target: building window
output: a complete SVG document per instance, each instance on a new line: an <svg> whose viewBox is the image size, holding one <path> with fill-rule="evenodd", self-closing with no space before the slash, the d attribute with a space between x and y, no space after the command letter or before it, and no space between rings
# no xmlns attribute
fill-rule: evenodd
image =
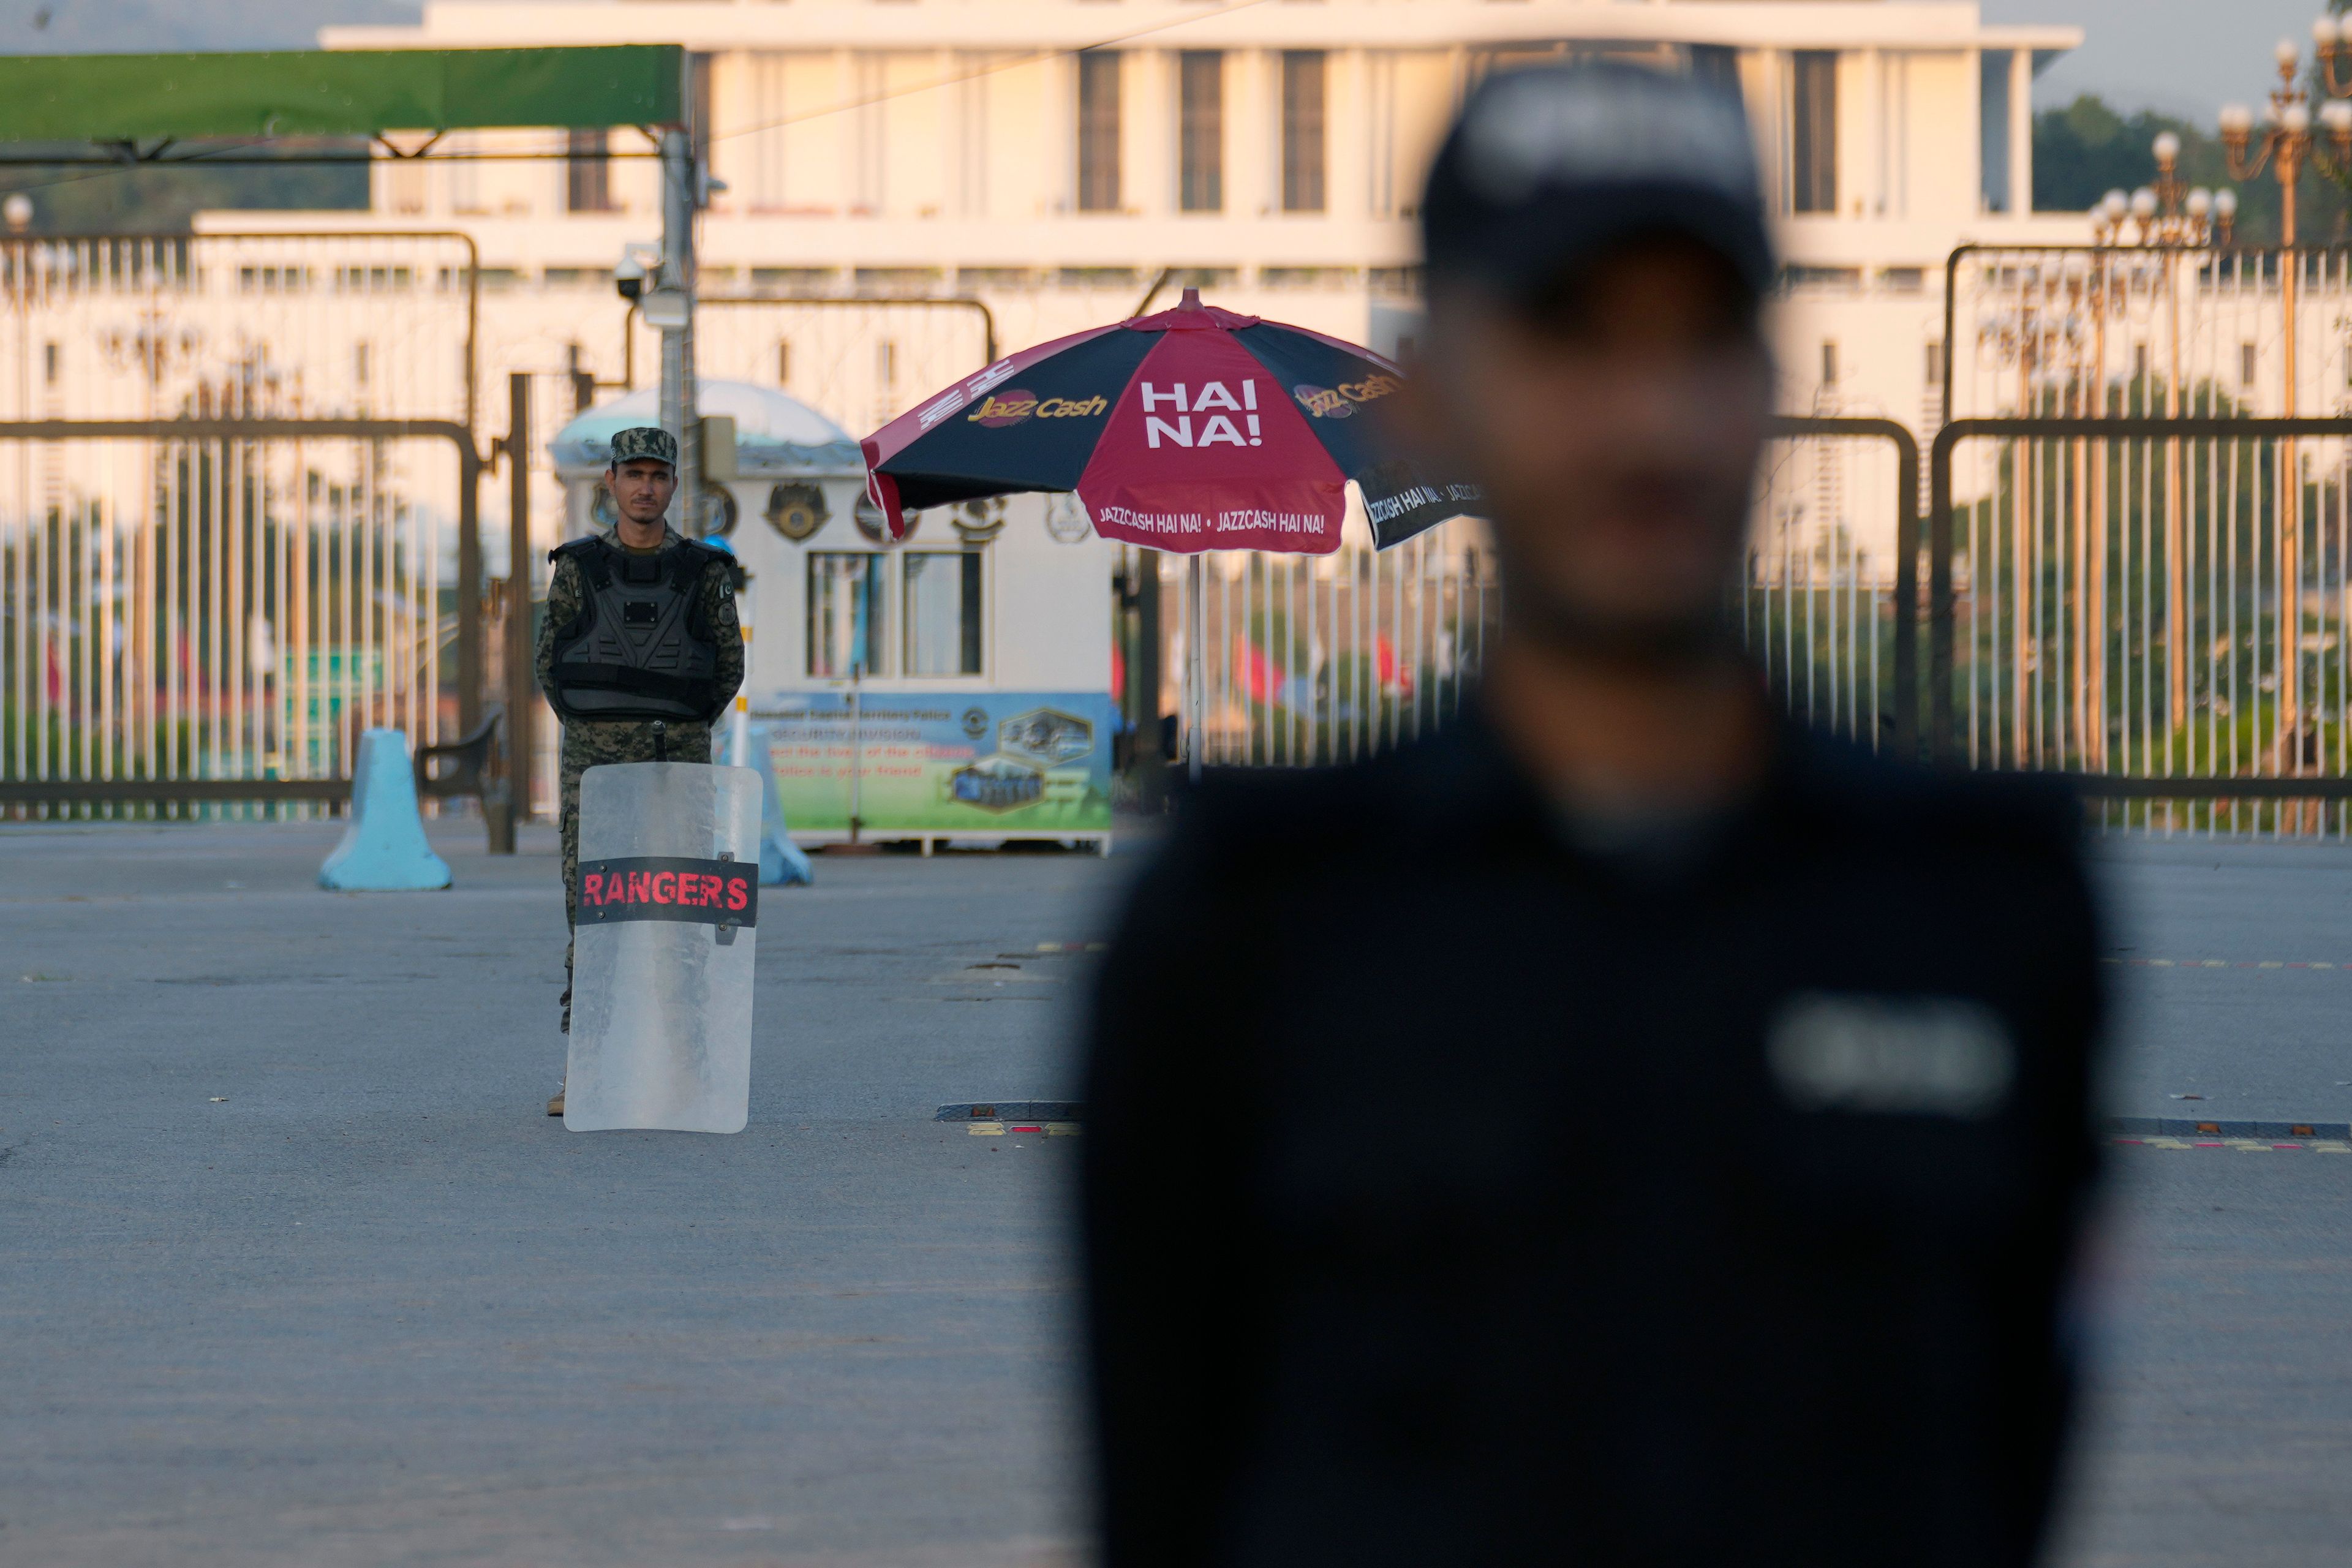
<svg viewBox="0 0 2352 1568"><path fill-rule="evenodd" d="M1326 141L1325 87L1326 56L1322 51L1284 51L1282 58L1282 209L1287 212L1322 212L1326 207L1325 183Z"/></svg>
<svg viewBox="0 0 2352 1568"><path fill-rule="evenodd" d="M2007 211L2011 208L2010 173L2011 50L1988 50L1981 51L1979 129L1980 193L1984 210L1990 212Z"/></svg>
<svg viewBox="0 0 2352 1568"><path fill-rule="evenodd" d="M904 672L909 676L979 676L982 670L982 552L977 550L907 552L902 557L904 576Z"/></svg>
<svg viewBox="0 0 2352 1568"><path fill-rule="evenodd" d="M1836 53L1807 50L1793 54L1791 152L1791 208L1798 213L1834 213L1837 207L1836 152Z"/></svg>
<svg viewBox="0 0 2352 1568"><path fill-rule="evenodd" d="M1214 51L1183 51L1180 56L1180 209L1188 212L1222 211L1223 94L1223 55Z"/></svg>
<svg viewBox="0 0 2352 1568"><path fill-rule="evenodd" d="M886 604L883 583L888 557L878 552L811 552L807 558L808 674L813 677L843 679L883 673L881 656L887 646L884 624Z"/></svg>
<svg viewBox="0 0 2352 1568"><path fill-rule="evenodd" d="M777 369L775 376L779 386L788 385L791 381L792 361L792 345L789 339L780 339L777 343L776 359Z"/></svg>
<svg viewBox="0 0 2352 1568"><path fill-rule="evenodd" d="M2243 342L2241 346L2241 383L2243 387L2251 388L2255 384L2257 374L2257 345L2252 342Z"/></svg>
<svg viewBox="0 0 2352 1568"><path fill-rule="evenodd" d="M1837 343L1833 341L1823 341L1821 345L1821 380L1823 385L1832 385L1837 382L1839 370Z"/></svg>
<svg viewBox="0 0 2352 1568"><path fill-rule="evenodd" d="M609 132L603 128L572 130L567 132L566 163L567 178L566 210L576 213L611 211L609 175Z"/></svg>
<svg viewBox="0 0 2352 1568"><path fill-rule="evenodd" d="M1120 56L1114 52L1088 51L1077 55L1078 81L1077 132L1077 205L1080 211L1114 212L1120 208Z"/></svg>
<svg viewBox="0 0 2352 1568"><path fill-rule="evenodd" d="M1939 341L1927 342L1925 356L1925 383L1931 387L1940 387L1944 378L1943 361L1944 344Z"/></svg>

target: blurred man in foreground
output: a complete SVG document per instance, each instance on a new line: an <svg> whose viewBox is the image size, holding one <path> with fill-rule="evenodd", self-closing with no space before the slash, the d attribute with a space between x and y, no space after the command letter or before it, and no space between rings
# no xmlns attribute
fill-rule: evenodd
<svg viewBox="0 0 2352 1568"><path fill-rule="evenodd" d="M1102 982L1093 1025L1085 1211L1106 1562L1141 1564L2024 1564L2037 1554L2070 1404L2063 1300L2095 1171L2086 1082L2098 1010L2094 924L2067 799L2014 784L1927 774L1781 724L1727 626L1772 377L1758 315L1773 268L1741 111L1695 83L1623 68L1499 76L1476 93L1438 158L1424 206L1431 315L1406 413L1433 459L1486 487L1508 605L1476 708L1433 739L1352 769L1213 781L1135 895Z"/></svg>

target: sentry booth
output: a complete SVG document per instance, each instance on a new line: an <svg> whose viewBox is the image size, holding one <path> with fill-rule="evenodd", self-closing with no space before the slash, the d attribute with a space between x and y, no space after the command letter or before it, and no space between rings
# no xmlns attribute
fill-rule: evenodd
<svg viewBox="0 0 2352 1568"><path fill-rule="evenodd" d="M972 844L1041 838L1109 846L1115 704L1111 694L1112 555L1074 496L1024 495L909 514L908 537L888 542L880 511L866 498L856 441L824 416L779 390L719 380L700 384L700 413L734 420L737 479L709 482L701 501L706 531L722 537L751 576L740 603L751 636L747 679L754 747L764 750L791 835L802 844L886 840ZM581 414L552 440L551 456L566 493L566 539L610 530L615 521L602 479L614 431L657 421L656 394L648 388Z"/></svg>

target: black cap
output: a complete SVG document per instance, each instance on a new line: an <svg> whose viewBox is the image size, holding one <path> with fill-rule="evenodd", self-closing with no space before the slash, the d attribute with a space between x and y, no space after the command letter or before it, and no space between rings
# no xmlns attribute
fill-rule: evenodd
<svg viewBox="0 0 2352 1568"><path fill-rule="evenodd" d="M1523 68L1490 77L1474 91L1433 163L1423 208L1424 253L1431 283L1472 280L1517 300L1538 299L1578 265L1633 237L1660 232L1684 233L1720 253L1759 297L1772 283L1774 265L1754 153L1744 111L1736 97L1692 78L1619 63Z"/></svg>

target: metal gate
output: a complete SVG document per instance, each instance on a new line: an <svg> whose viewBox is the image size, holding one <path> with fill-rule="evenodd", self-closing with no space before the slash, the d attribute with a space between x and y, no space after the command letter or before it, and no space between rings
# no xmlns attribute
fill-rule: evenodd
<svg viewBox="0 0 2352 1568"><path fill-rule="evenodd" d="M1494 546L1482 521L1459 518L1385 552L1376 552L1352 510L1338 552L1321 557L1213 552L1204 556L1198 621L1180 558L1132 550L1121 567L1160 595L1158 712L1182 714L1187 627L1204 626L1202 758L1215 765L1308 765L1357 760L1434 731L1454 717L1475 681L1501 616L1502 590ZM1735 618L1780 702L1796 717L1875 747L1914 744L1917 730L1918 449L1908 430L1890 419L1794 417L1776 418L1759 477ZM1130 637L1122 649L1130 659L1141 654Z"/></svg>
<svg viewBox="0 0 2352 1568"><path fill-rule="evenodd" d="M1972 767L2058 771L2073 775L2116 825L2291 832L2345 831L2344 800L2352 795L2352 727L2346 724L2352 618L2352 416L2280 418L2115 416L1957 419L1938 433L1931 456L1930 732L1937 759Z"/></svg>
<svg viewBox="0 0 2352 1568"><path fill-rule="evenodd" d="M1916 750L1918 700L1919 452L1910 431L1893 419L1787 416L1774 420L1752 516L1738 615L1743 638L1785 711L1812 726L1906 756Z"/></svg>
<svg viewBox="0 0 2352 1568"><path fill-rule="evenodd" d="M7 616L0 627L0 801L74 808L122 802L333 800L345 793L358 731L389 724L426 743L460 719L453 635L458 616L448 559L470 525L478 468L469 434L456 422L189 420L0 423L0 499L38 493L41 478L64 501L7 513L0 564Z"/></svg>
<svg viewBox="0 0 2352 1568"><path fill-rule="evenodd" d="M330 235L282 233L10 240L0 244L0 803L23 810L119 812L175 803L331 800L344 793L355 734L369 724L394 724L427 744L475 712L482 671L479 593L458 595L455 583L481 580L475 512L477 270L471 241L458 234Z"/></svg>
<svg viewBox="0 0 2352 1568"><path fill-rule="evenodd" d="M1201 755L1211 765L1305 765L1358 760L1433 731L1452 718L1479 668L1501 606L1493 549L1483 523L1456 519L1386 551L1375 551L1359 511L1351 506L1339 551L1322 557L1234 552L1204 552L1197 615L1182 558L1127 546L1128 566L1156 584L1162 602L1160 711L1186 714L1181 677L1189 659L1188 628L1201 627L1203 683Z"/></svg>
<svg viewBox="0 0 2352 1568"><path fill-rule="evenodd" d="M2128 416L2291 416L2344 411L2352 390L2352 338L2344 328L2352 302L2352 247L2201 248L2079 246L1963 247L1952 252L1946 268L1942 418Z"/></svg>

